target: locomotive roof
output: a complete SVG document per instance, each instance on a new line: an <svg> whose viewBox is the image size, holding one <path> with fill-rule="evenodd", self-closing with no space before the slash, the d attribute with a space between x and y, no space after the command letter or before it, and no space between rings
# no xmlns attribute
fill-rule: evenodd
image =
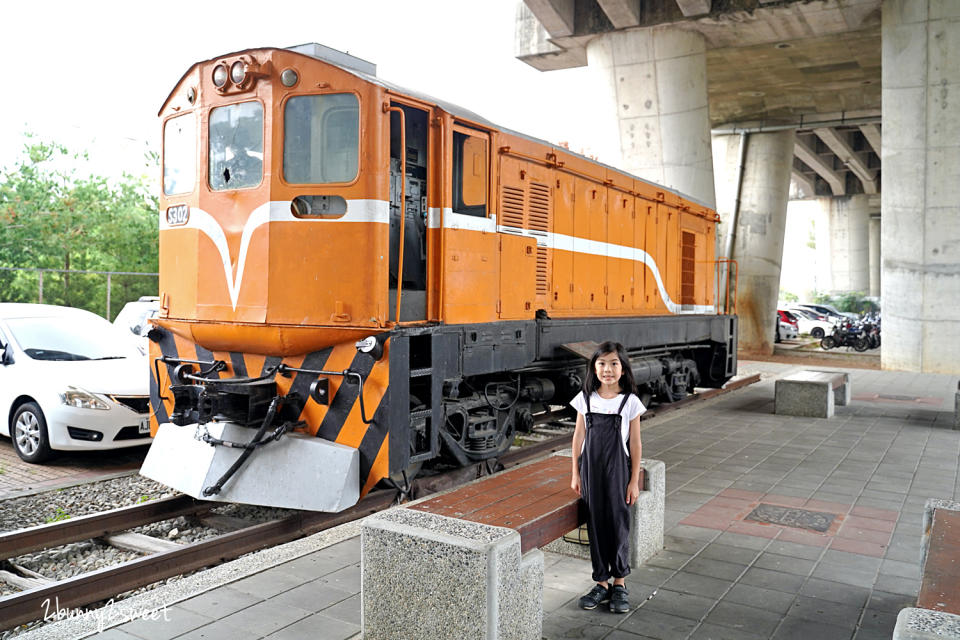
<svg viewBox="0 0 960 640"><path fill-rule="evenodd" d="M569 154L611 170L669 191L674 191L687 200L713 211L716 207L703 202L689 195L633 174L547 141L500 126L474 112L460 106L419 91L407 88L382 79L375 75L376 65L346 53L315 43L306 43L290 47L256 47L218 56L209 60L209 62L254 49L269 49L284 50L329 64L366 81L397 93L403 94L434 105L453 115L507 134L549 147L554 150ZM361 69L373 70L373 74L365 72ZM189 69L177 84L188 74Z"/></svg>

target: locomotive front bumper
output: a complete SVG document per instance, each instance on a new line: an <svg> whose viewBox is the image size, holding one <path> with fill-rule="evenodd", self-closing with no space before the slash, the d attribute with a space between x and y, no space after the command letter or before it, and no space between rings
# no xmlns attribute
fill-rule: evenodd
<svg viewBox="0 0 960 640"><path fill-rule="evenodd" d="M219 440L239 442L249 440L252 433L250 429L227 422L212 422L200 427L195 424L183 426L167 423L161 424L139 473L197 499L327 512L338 512L355 505L359 498L359 453L356 449L300 433L288 433L278 440L258 448L217 494L205 495L203 490L218 482L243 453L243 449L210 444L198 439L198 429Z"/></svg>

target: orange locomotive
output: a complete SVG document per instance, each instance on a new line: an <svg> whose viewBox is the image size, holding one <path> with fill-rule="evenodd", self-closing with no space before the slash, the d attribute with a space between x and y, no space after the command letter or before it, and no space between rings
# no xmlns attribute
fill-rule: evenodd
<svg viewBox="0 0 960 640"><path fill-rule="evenodd" d="M289 49L252 49L196 64L184 75L163 106L163 191L160 216L160 314L150 335L153 445L141 472L197 497L333 511L350 506L380 480L407 481L423 462L439 458L463 465L497 457L550 404L564 404L577 390L583 365L576 344L614 339L628 346L641 392L671 402L697 386L720 386L735 372L737 321L716 304L715 211L683 196L541 141L501 129L462 109L378 80L372 64L313 43Z"/></svg>

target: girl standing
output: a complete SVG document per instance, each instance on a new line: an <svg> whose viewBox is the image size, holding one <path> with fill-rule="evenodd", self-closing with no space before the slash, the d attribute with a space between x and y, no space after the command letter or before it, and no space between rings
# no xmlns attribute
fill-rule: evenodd
<svg viewBox="0 0 960 640"><path fill-rule="evenodd" d="M627 353L621 344L607 341L600 345L588 365L582 392L570 403L578 412L572 447L572 487L585 502L588 512L587 522L593 571L592 577L598 584L578 601L581 608L591 609L608 600L611 612L624 613L630 610L624 580L631 570L628 563L630 515L629 506L639 498L639 476L641 465L640 415L646 410L636 394L635 384Z"/></svg>

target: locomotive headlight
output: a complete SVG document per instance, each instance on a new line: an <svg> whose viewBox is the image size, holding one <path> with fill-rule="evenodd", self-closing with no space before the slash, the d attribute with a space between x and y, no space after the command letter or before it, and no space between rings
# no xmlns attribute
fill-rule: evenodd
<svg viewBox="0 0 960 640"><path fill-rule="evenodd" d="M281 74L281 81L283 85L287 87L291 87L295 85L298 81L298 75L296 71L292 69L285 69Z"/></svg>
<svg viewBox="0 0 960 640"><path fill-rule="evenodd" d="M213 71L212 80L215 86L219 88L224 86L227 80L227 69L224 64L220 64L215 67Z"/></svg>
<svg viewBox="0 0 960 640"><path fill-rule="evenodd" d="M232 64L230 68L230 79L236 84L241 84L244 80L246 76L246 64L240 60Z"/></svg>
<svg viewBox="0 0 960 640"><path fill-rule="evenodd" d="M105 410L110 410L109 405L90 393L75 387L69 386L66 391L60 394L61 400L65 405L77 408Z"/></svg>

